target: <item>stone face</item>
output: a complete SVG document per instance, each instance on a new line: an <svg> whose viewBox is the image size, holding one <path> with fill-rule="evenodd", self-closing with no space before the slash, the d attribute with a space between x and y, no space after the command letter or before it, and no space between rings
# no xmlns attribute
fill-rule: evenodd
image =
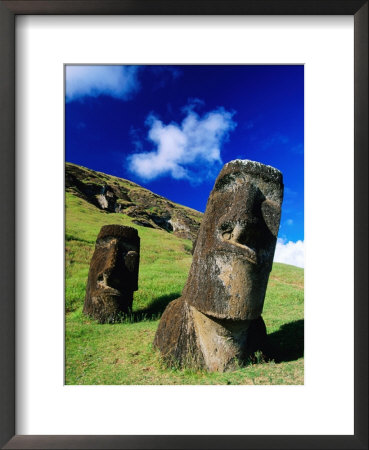
<svg viewBox="0 0 369 450"><path fill-rule="evenodd" d="M273 168L249 161L236 160L225 165L218 177L209 198L206 210L198 236L191 269L183 294L187 301L200 311L213 317L236 320L255 319L261 315L269 274L271 269L279 226L283 193L282 176L280 172Z"/></svg>
<svg viewBox="0 0 369 450"><path fill-rule="evenodd" d="M133 299L133 292L138 289L138 279L140 244L140 240L136 229L129 227L117 225L108 225L102 227L97 238L94 253L91 260L86 291L85 301L83 311L87 315L93 317L102 323L114 321L118 317L120 313L126 313L131 310Z"/></svg>
<svg viewBox="0 0 369 450"><path fill-rule="evenodd" d="M265 330L261 317L268 280L272 265L281 214L281 206L283 195L283 185L282 174L276 169L256 162L245 160L235 160L225 165L219 175L208 200L207 206L194 249L192 266L181 299L176 301L182 304L181 308L190 312L181 319L191 323L182 324L176 329L176 333L185 333L189 330L196 335L193 358L198 361L203 361L203 366L209 370L228 370L245 359L249 351L253 350L257 343L262 343ZM163 346L162 342L166 340L161 320L154 343L161 351L163 355L170 353L170 345ZM181 350L176 348L176 358L181 361ZM163 317L168 323L170 310L164 313ZM185 339L182 335L177 341L182 343Z"/></svg>

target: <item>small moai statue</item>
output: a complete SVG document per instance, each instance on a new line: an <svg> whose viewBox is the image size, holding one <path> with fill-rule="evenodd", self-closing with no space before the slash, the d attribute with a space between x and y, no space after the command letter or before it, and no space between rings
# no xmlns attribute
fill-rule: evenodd
<svg viewBox="0 0 369 450"><path fill-rule="evenodd" d="M274 168L257 162L246 160L234 160L225 165L217 178L213 189L210 195L194 249L193 259L188 278L181 297L169 303L161 318L153 343L160 351L164 359L181 367L192 367L221 372L234 369L245 362L250 353L262 348L266 337L266 328L261 315L269 276L272 266L280 220L283 195L283 180L281 172Z"/></svg>
<svg viewBox="0 0 369 450"><path fill-rule="evenodd" d="M113 322L122 313L128 313L132 310L133 294L138 288L139 257L140 249L140 240L137 230L131 227L116 225L108 225L102 227L97 238L94 253L91 260L88 278L83 313L96 319L101 323Z"/></svg>

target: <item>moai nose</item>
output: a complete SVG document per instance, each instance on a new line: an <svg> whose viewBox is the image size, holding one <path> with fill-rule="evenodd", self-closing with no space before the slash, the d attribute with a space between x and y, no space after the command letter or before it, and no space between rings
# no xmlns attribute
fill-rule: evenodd
<svg viewBox="0 0 369 450"><path fill-rule="evenodd" d="M105 273L100 273L97 278L97 284L102 287L106 287L107 285L107 274Z"/></svg>

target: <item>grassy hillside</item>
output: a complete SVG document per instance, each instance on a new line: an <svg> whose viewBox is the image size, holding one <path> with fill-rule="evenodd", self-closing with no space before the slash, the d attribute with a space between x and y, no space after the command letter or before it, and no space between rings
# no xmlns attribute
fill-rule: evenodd
<svg viewBox="0 0 369 450"><path fill-rule="evenodd" d="M157 351L151 347L160 316L169 301L179 297L187 277L192 258L191 253L192 243L164 230L144 227L133 224L133 218L121 213L106 212L68 191L66 197L66 283L65 304L66 310L65 345L65 384L304 384L303 348L304 274L303 269L276 263L273 267L269 282L263 315L268 331L269 348L266 362L259 354L248 365L235 371L222 374L164 367ZM138 230L141 240L139 290L135 292L132 316L121 323L101 325L83 315L82 310L89 265L94 249L96 237L102 225L114 224L134 226Z"/></svg>
<svg viewBox="0 0 369 450"><path fill-rule="evenodd" d="M142 187L128 180L99 172L71 163L66 163L65 170L66 191L84 200L98 208L107 212L122 213L134 219L132 223L138 225L170 232L181 238L195 240L202 218L202 213L193 209L177 204Z"/></svg>

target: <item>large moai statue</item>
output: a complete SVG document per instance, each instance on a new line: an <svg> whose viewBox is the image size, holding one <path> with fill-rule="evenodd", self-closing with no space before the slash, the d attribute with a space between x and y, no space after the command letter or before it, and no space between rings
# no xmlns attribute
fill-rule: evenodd
<svg viewBox="0 0 369 450"><path fill-rule="evenodd" d="M244 362L249 354L259 349L266 337L266 329L261 315L269 276L272 266L280 220L283 195L283 181L281 172L270 166L247 160L234 160L225 165L219 174L209 198L194 250L193 259L188 278L181 297L171 302L164 312L154 339L154 344L168 362L175 363L183 367L193 367L204 368L210 371L222 371L231 370Z"/></svg>
<svg viewBox="0 0 369 450"><path fill-rule="evenodd" d="M97 238L94 253L91 260L89 272L83 312L103 323L114 321L121 313L127 313L131 311L133 299L133 292L138 289L139 256L140 250L140 240L137 230L131 227L116 225L108 225L102 227Z"/></svg>

